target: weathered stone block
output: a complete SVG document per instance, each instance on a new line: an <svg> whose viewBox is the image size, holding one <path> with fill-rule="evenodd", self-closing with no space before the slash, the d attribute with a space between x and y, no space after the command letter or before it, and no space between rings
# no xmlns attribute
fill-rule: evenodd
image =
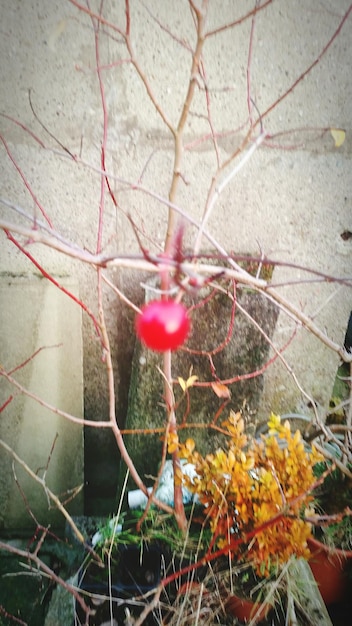
<svg viewBox="0 0 352 626"><path fill-rule="evenodd" d="M77 304L60 290L41 278L27 276L22 278L2 277L0 284L0 329L1 367L30 393L52 406L79 418L83 417L83 396L81 310ZM64 501L70 497L70 491L83 483L83 445L82 426L74 424L25 394L1 376L0 381L0 406L12 398L1 414L0 425L0 437L29 467L38 476L45 479L47 486ZM39 523L56 527L63 526L65 520L47 496L42 488L12 457L4 448L0 448L0 528L9 531L31 528L35 523L29 514L28 508L32 511ZM82 512L83 499L81 494L68 504L69 512L77 514ZM66 278L58 281L77 295L77 284Z"/></svg>
<svg viewBox="0 0 352 626"><path fill-rule="evenodd" d="M174 386L176 404L180 403L177 409L178 424L188 423L180 428L179 433L181 440L191 437L196 441L197 446L203 453L214 449L225 442L219 431L209 426L214 420L218 426L232 408L235 412L245 406L245 415L249 421L254 421L263 385L263 375L251 377L252 373L261 368L268 358L269 346L264 336L240 310L236 308L232 335L226 341L233 303L225 293L218 293L202 306L192 310L192 334L187 343L188 350L180 350L173 355L173 376L175 380L179 376L186 380L191 373L198 376L199 382L215 382L219 379L224 381L247 375L229 385L232 397L217 419L215 417L224 401L216 395L210 386L192 387L189 392L190 398L189 414L180 386ZM138 342L135 352L126 425L126 429L161 429L165 424L165 411L163 397L163 378L159 370L162 366L162 356L146 349ZM134 433L126 436L126 446L142 478L156 475L161 456L162 445L161 434L153 433L147 434ZM273 333L278 313L276 307L262 295L246 289L239 289L236 297L238 302L269 336ZM224 343L223 349L211 356L215 371L213 375L207 353Z"/></svg>

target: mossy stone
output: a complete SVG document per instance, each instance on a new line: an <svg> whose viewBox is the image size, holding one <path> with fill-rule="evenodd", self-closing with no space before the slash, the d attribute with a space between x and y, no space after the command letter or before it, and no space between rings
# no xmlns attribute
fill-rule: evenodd
<svg viewBox="0 0 352 626"><path fill-rule="evenodd" d="M253 424L263 386L263 375L253 375L262 368L268 358L269 344L264 336L253 323L250 318L255 320L267 336L272 336L278 315L278 309L262 294L243 288L237 290L232 334L228 335L233 303L226 293L218 292L199 307L199 300L188 295L186 300L192 320L192 333L184 349L174 352L172 358L172 371L174 380L181 376L185 381L191 373L197 376L199 382L213 382L235 378L235 382L229 384L231 397L227 405L221 410L224 400L218 397L210 386L194 386L189 391L189 410L179 384L174 385L177 419L180 426L179 433L181 441L191 436L196 442L197 447L203 454L225 444L224 437L214 426L219 426L231 409L236 411L243 408L247 420ZM162 355L148 350L138 342L134 354L127 419L124 429L135 432L125 435L126 446L140 475L149 484L153 481L149 478L156 475L162 452L162 433L154 431L165 427L165 405L163 396ZM125 473L122 463L120 482L121 487ZM151 432L142 433L141 428ZM216 351L217 347L223 345L222 349ZM207 353L213 352L210 359ZM246 316L239 307L247 312ZM201 424L208 425L202 429Z"/></svg>

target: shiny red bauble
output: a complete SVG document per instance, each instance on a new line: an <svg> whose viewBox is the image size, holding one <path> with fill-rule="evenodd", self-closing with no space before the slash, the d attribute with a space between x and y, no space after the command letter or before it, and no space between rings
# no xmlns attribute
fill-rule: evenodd
<svg viewBox="0 0 352 626"><path fill-rule="evenodd" d="M150 302L142 307L141 312L137 315L136 322L136 331L137 335L146 346L155 351L163 352L169 350L175 350L181 346L185 341L189 333L190 327L190 322L186 308L182 303L178 303L172 300L157 300Z"/></svg>

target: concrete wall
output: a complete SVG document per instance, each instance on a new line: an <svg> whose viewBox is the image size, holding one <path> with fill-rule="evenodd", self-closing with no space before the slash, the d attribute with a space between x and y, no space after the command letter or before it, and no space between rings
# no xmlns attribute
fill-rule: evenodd
<svg viewBox="0 0 352 626"><path fill-rule="evenodd" d="M25 125L45 143L45 150L23 128L2 116L0 128L6 143L1 152L1 197L42 221L46 221L23 183L22 173L55 228L64 237L93 252L96 248L100 185L102 126L103 116L95 64L94 34L91 19L68 1L32 0L2 3L0 50L1 111ZM267 133L289 132L272 141L278 148L262 146L222 195L207 227L227 250L263 252L269 257L314 268L336 276L351 275L351 240L341 239L341 233L351 229L351 137L352 99L349 61L352 21L349 17L331 47L307 77L263 121ZM141 178L144 186L163 196L168 196L173 164L173 137L151 104L141 80L127 60L128 55L116 30L108 36L101 31L100 57L108 117L106 165L121 210L117 210L106 193L102 244L105 254L129 254L140 250L125 213L129 212L141 229L146 248L154 250L163 242L166 224L166 207L145 194L125 189L113 176L133 182ZM252 47L251 94L262 114L320 54L350 5L347 0L324 3L278 0L257 15ZM172 124L177 124L188 84L191 60L190 52L179 42L195 43L194 23L187 2L150 1L144 5L131 1L131 35L135 53L157 99ZM250 19L205 41L204 62L211 101L212 122L219 139L219 156L223 162L243 139L248 112L246 83L251 23ZM203 138L210 133L204 90L198 89L185 132L185 150L177 203L195 219L201 219L208 188L217 166L212 142ZM281 292L310 315L333 340L342 343L351 306L351 292L345 287L320 282L283 287ZM285 355L303 387L323 406L327 404L339 358L300 328ZM106 314L114 358L118 419L123 423L126 413L130 367L134 345L133 312L104 286ZM113 502L118 462L115 443L109 433L87 430L85 441L89 501L100 496ZM85 417L102 420L108 413L106 378L101 347L89 316L83 315ZM97 314L95 270L40 245L30 245L30 252L53 274L74 276L84 302ZM306 408L306 402L279 361L266 375L261 416L271 408L280 411ZM33 275L33 265L3 235L0 250L2 275ZM212 0L209 4L208 30L236 19L255 3ZM132 299L139 302L144 298L140 283L145 277L128 269L108 272L109 278ZM104 17L124 29L124 2L104 2ZM292 321L281 314L273 340L281 347L292 331ZM282 266L274 271L275 284L303 278L303 273ZM337 149L330 133L322 130L331 126L346 129L346 142ZM1 217L29 226L29 222L20 213L0 205ZM15 355L21 361L29 356L21 341L17 342ZM186 233L187 244L193 243L196 233L190 226ZM28 90L37 119L30 106ZM15 168L10 155L21 170Z"/></svg>
<svg viewBox="0 0 352 626"><path fill-rule="evenodd" d="M83 413L82 331L80 309L61 291L40 278L0 278L0 329L1 365L21 385L50 405L79 418ZM63 418L36 402L33 398L23 395L7 381L1 379L0 405L13 398L1 415L0 436L39 478L45 479L46 486L64 501L71 498L72 490L83 485L83 439L82 426L67 422ZM64 519L45 492L43 485L39 485L13 457L7 450L0 446L0 499L2 503L0 514L0 529L7 530L33 528L34 522L29 513L29 507L39 523L59 528L64 525ZM83 511L83 492L68 505L69 512L78 514ZM77 284L71 280L61 278L64 287L74 293L78 294Z"/></svg>

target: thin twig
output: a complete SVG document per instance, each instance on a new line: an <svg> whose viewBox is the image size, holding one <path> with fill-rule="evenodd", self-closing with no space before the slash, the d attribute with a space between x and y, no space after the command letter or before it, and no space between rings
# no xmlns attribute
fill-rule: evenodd
<svg viewBox="0 0 352 626"><path fill-rule="evenodd" d="M43 488L44 492L47 496L55 505L65 518L68 523L71 527L78 540L83 544L85 543L85 539L70 515L62 504L60 500L49 488L46 483L45 479L41 478L34 472L31 469L24 460L20 458L12 448L4 441L0 438L0 444L12 457L26 472L29 476ZM83 488L82 484L79 490Z"/></svg>
<svg viewBox="0 0 352 626"><path fill-rule="evenodd" d="M43 561L35 554L18 548L11 544L1 541L0 542L0 550L6 551L27 560L28 559L37 565L38 570L42 571L54 582L61 586L73 596L80 605L88 618L91 612L91 610L86 604L76 587L64 580L59 576Z"/></svg>

